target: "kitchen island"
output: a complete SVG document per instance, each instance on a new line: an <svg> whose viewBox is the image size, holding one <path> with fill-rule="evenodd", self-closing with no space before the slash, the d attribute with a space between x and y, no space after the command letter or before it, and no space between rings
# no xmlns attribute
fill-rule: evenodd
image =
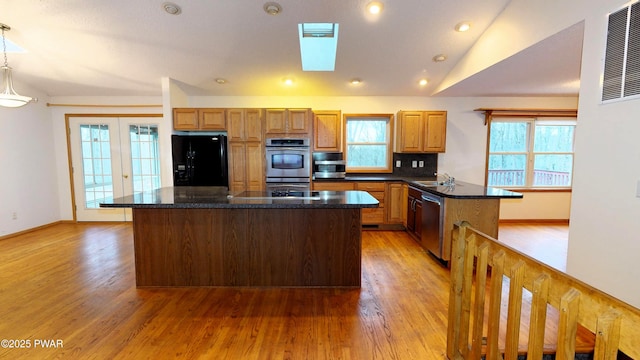
<svg viewBox="0 0 640 360"><path fill-rule="evenodd" d="M249 191L233 195L223 188L195 187L169 187L115 199L101 204L101 207L133 208L133 218L136 286L143 287L216 286L249 287L361 287L361 208L378 207L378 201L365 191L346 191L342 192L324 191L276 196L266 192Z"/></svg>
<svg viewBox="0 0 640 360"><path fill-rule="evenodd" d="M523 198L522 194L498 188L484 186L458 181L451 183L446 183L435 180L413 180L408 180L410 204L408 217L414 216L414 237L420 242L421 246L441 260L447 263L451 258L452 234L455 222L465 221L478 230L494 238L498 239L498 229L500 206L500 199L512 199Z"/></svg>

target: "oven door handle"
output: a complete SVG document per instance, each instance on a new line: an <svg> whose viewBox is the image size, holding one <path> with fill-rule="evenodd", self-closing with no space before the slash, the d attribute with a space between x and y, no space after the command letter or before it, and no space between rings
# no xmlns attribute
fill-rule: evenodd
<svg viewBox="0 0 640 360"><path fill-rule="evenodd" d="M308 150L308 148L304 148L288 147L267 147L266 150L269 151L281 151L279 150L294 151L307 152Z"/></svg>

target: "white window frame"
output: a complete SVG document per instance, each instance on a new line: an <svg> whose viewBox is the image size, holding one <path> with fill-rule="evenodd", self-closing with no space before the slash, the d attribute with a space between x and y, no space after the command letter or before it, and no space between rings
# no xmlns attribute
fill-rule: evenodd
<svg viewBox="0 0 640 360"><path fill-rule="evenodd" d="M343 117L344 131L343 146L345 157L344 157L347 161L346 172L355 173L391 173L393 170L392 166L393 158L393 134L394 114L344 114ZM381 145L386 145L386 162L384 167L348 167L348 158L349 157L348 148L351 143L347 142L348 136L347 130L349 121L358 121L375 119L378 118L383 118L387 119L386 128L386 143L355 143L358 144Z"/></svg>
<svg viewBox="0 0 640 360"><path fill-rule="evenodd" d="M566 152L535 152L535 127L538 125L542 126L546 125L573 126L577 126L577 118L571 118L530 117L498 117L491 120L488 125L487 150L485 172L485 183L488 186L515 189L528 189L532 190L555 189L565 189L569 190L572 188L573 176L573 168L571 172L572 176L569 186L560 185L552 186L533 185L535 174L534 166L535 162L535 156L540 154L569 155L573 158L571 166L575 165L575 151ZM494 154L507 155L526 155L525 184L521 185L508 186L504 185L493 185L489 184L489 157ZM491 122L501 122L528 123L526 151L522 152L504 152L494 153L490 152L491 130ZM575 150L575 127L574 129L574 136L571 147Z"/></svg>

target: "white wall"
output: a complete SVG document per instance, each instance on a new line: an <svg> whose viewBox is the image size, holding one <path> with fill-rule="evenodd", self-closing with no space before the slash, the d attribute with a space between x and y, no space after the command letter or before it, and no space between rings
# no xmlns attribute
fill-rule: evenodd
<svg viewBox="0 0 640 360"><path fill-rule="evenodd" d="M54 140L51 135L53 128L50 116L50 111L46 106L47 99L43 97L39 102L31 103L19 108L0 108L0 236L15 233L57 221L60 217L58 205L57 174L54 147ZM32 96L38 95L20 87L21 93Z"/></svg>
<svg viewBox="0 0 640 360"><path fill-rule="evenodd" d="M585 42L583 50L582 75L579 109L579 120L576 135L576 158L567 270L571 274L640 308L640 263L637 258L640 253L640 198L635 196L640 178L640 100L630 100L607 104L600 104L600 75L602 71L602 61L606 40L607 14L622 7L627 2L620 0L606 0L593 5L585 23Z"/></svg>

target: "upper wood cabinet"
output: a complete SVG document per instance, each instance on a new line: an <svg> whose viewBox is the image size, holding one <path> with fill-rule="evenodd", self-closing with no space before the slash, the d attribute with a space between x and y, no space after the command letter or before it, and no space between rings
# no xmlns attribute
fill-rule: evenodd
<svg viewBox="0 0 640 360"><path fill-rule="evenodd" d="M395 149L396 152L412 153L424 153L445 152L446 144L446 131L447 111L399 111L398 116Z"/></svg>
<svg viewBox="0 0 640 360"><path fill-rule="evenodd" d="M229 172L229 187L230 191L252 190L264 190L264 167L265 159L263 149L263 122L262 109L227 109L228 126Z"/></svg>
<svg viewBox="0 0 640 360"><path fill-rule="evenodd" d="M227 130L225 113L225 109L217 108L173 108L173 125L175 130Z"/></svg>
<svg viewBox="0 0 640 360"><path fill-rule="evenodd" d="M343 130L341 111L314 111L314 120L313 124L314 138L314 151L338 152L342 152L342 128Z"/></svg>
<svg viewBox="0 0 640 360"><path fill-rule="evenodd" d="M262 109L227 109L228 131L228 141L252 141L261 142L262 140L263 123L262 118Z"/></svg>
<svg viewBox="0 0 640 360"><path fill-rule="evenodd" d="M266 111L265 120L266 134L309 134L311 131L311 113L310 109L267 109Z"/></svg>

